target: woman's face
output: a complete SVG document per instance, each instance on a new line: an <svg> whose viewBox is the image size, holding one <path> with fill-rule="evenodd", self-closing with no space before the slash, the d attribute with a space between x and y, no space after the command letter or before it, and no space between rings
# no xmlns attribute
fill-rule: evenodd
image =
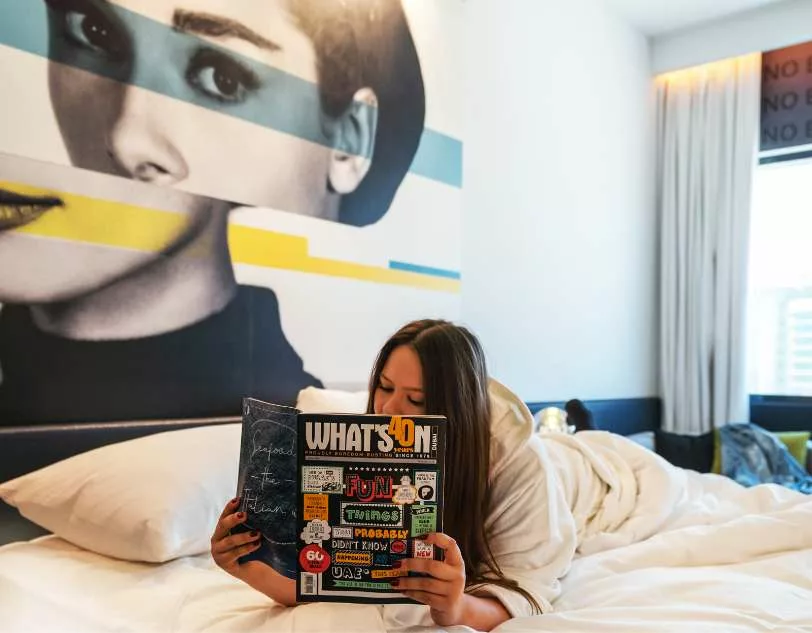
<svg viewBox="0 0 812 633"><path fill-rule="evenodd" d="M297 27L284 0L45 0L49 8L50 59L50 93L56 117L73 165L246 205L259 206L323 217L333 213L327 182L332 151L326 144L325 122L320 107L315 49L309 38Z"/></svg>
<svg viewBox="0 0 812 633"><path fill-rule="evenodd" d="M402 345L392 351L383 368L380 379L374 394L374 410L375 414L394 415L419 415L425 413L422 369L419 358L413 348L407 345Z"/></svg>

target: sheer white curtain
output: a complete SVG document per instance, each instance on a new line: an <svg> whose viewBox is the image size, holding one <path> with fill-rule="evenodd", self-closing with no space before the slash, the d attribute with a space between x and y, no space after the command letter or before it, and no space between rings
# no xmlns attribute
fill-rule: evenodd
<svg viewBox="0 0 812 633"><path fill-rule="evenodd" d="M752 171L756 161L759 121L761 54L753 54L657 77L658 139L658 195L661 258L660 283L660 372L664 430L696 435L728 423L748 421L749 411L745 364L745 322L748 250Z"/></svg>

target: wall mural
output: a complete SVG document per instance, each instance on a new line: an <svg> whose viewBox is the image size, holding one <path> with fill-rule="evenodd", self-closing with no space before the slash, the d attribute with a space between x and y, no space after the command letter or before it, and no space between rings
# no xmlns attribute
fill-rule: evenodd
<svg viewBox="0 0 812 633"><path fill-rule="evenodd" d="M0 421L6 424L137 419L238 414L243 394L290 404L303 386L361 386L382 341L405 320L424 316L459 317L462 160L460 78L454 63L462 31L462 3L379 0L3 0L0 11L0 245Z"/></svg>

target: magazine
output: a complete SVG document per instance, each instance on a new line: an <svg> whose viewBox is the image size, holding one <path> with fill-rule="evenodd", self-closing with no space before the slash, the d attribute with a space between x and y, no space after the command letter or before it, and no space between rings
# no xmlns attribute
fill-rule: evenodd
<svg viewBox="0 0 812 633"><path fill-rule="evenodd" d="M244 404L238 491L247 520L239 529L260 531L262 547L242 559L263 561L282 574L297 581L297 602L328 601L382 603L413 602L390 585L393 578L406 574L394 565L403 558L418 557L442 559L442 551L418 538L428 533L442 531L443 488L446 433L446 419L441 416L397 416L366 414L306 414L291 408L246 398Z"/></svg>

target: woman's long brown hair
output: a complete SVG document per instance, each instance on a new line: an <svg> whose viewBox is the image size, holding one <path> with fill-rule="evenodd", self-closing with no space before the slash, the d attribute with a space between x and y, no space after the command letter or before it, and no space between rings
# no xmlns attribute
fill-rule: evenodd
<svg viewBox="0 0 812 633"><path fill-rule="evenodd" d="M448 419L444 497L443 531L457 541L465 564L467 587L494 584L517 592L526 598L537 612L541 612L538 602L514 580L505 577L493 555L485 528L486 513L492 499L489 481L491 408L488 392L488 377L484 353L478 339L467 329L442 320L420 320L406 324L388 340L378 354L370 380L367 413L374 413L374 398L384 366L393 350L403 345L409 345L416 353L421 363L426 414L444 415Z"/></svg>

